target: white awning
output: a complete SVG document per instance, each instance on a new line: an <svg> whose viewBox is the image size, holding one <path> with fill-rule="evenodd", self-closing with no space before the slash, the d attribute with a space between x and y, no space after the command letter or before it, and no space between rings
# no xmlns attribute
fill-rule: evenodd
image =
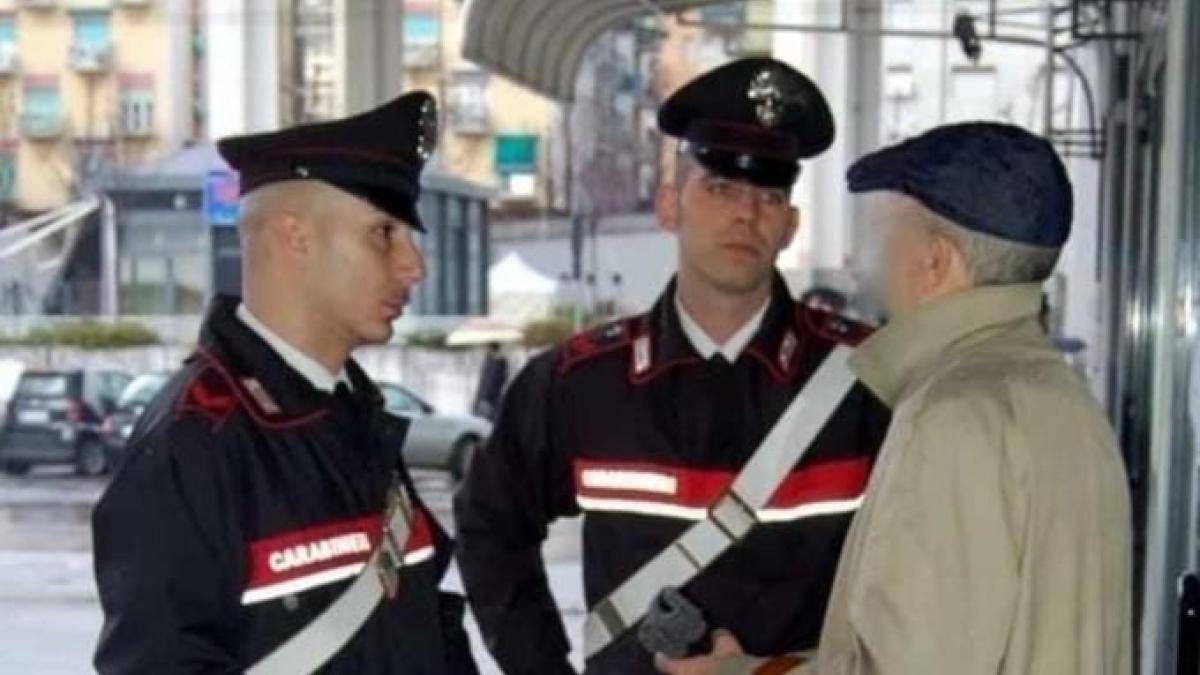
<svg viewBox="0 0 1200 675"><path fill-rule="evenodd" d="M671 13L705 5L719 4L730 0L470 0L465 12L462 51L465 58L484 68L505 76L538 92L559 100L570 101L574 96L576 78L586 49L605 31L626 20L658 12Z"/></svg>
<svg viewBox="0 0 1200 675"><path fill-rule="evenodd" d="M518 294L544 295L553 296L558 290L558 282L538 271L526 262L518 253L511 252L501 260L491 266L488 272L489 291L493 295Z"/></svg>

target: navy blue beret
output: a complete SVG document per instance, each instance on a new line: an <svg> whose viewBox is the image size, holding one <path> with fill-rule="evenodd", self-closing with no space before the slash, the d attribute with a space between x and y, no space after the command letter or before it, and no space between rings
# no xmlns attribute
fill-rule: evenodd
<svg viewBox="0 0 1200 675"><path fill-rule="evenodd" d="M1016 126L989 122L975 122L938 127L919 136L868 155L854 163L847 173L850 191L857 193L881 190L898 192L911 196L931 210L965 228L1010 241L1042 247L1060 248L1069 237L1073 212L1072 188L1063 163L1049 142Z"/></svg>

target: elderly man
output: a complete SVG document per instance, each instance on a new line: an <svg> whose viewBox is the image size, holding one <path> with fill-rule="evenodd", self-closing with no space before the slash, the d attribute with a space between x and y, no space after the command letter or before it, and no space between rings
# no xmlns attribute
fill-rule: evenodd
<svg viewBox="0 0 1200 675"><path fill-rule="evenodd" d="M99 673L321 673L456 675L475 672L461 624L462 600L437 591L450 557L450 542L419 500L400 457L406 424L383 413L379 391L349 356L357 346L386 341L424 267L412 233L422 227L416 207L420 172L436 138L434 101L425 93L411 93L371 112L342 120L220 141L220 152L242 177L243 298L218 297L204 323L197 351L142 415L122 465L94 514L96 577L106 618L94 663Z"/></svg>
<svg viewBox="0 0 1200 675"><path fill-rule="evenodd" d="M659 658L660 669L669 673L818 673L822 675L930 675L934 674L1115 675L1130 672L1130 594L1129 505L1124 471L1110 426L1080 380L1051 345L1037 323L1041 283L1051 274L1070 231L1071 191L1063 166L1048 143L1016 127L974 122L942 128L862 159L848 172L852 192L864 193L885 253L878 284L893 321L862 346L851 363L863 382L894 409L893 423L844 550L817 654L807 661L795 655L765 660L733 655L738 645L726 642L717 656L677 661Z"/></svg>

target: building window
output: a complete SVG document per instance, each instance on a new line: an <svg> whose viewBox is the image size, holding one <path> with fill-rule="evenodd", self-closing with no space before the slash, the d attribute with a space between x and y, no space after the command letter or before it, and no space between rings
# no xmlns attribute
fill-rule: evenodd
<svg viewBox="0 0 1200 675"><path fill-rule="evenodd" d="M70 63L78 72L92 74L101 72L107 69L111 50L109 16L107 12L91 11L72 12L74 35L69 52Z"/></svg>
<svg viewBox="0 0 1200 675"><path fill-rule="evenodd" d="M538 139L535 135L521 134L500 134L496 136L495 151L495 167L507 195L512 198L533 198L536 187L537 165L537 147Z"/></svg>
<svg viewBox="0 0 1200 675"><path fill-rule="evenodd" d="M143 89L122 91L120 115L123 134L127 136L147 136L153 134L154 122L154 99L152 91Z"/></svg>
<svg viewBox="0 0 1200 675"><path fill-rule="evenodd" d="M12 14L0 14L0 44L15 44L16 40L16 25Z"/></svg>
<svg viewBox="0 0 1200 675"><path fill-rule="evenodd" d="M487 99L488 73L481 71L460 71L453 73L450 88L447 114L449 127L455 132L465 134L486 134L490 132L490 113Z"/></svg>
<svg viewBox="0 0 1200 675"><path fill-rule="evenodd" d="M14 19L11 14L0 14L0 73L14 73L17 67L18 51L16 37L16 29Z"/></svg>
<svg viewBox="0 0 1200 675"><path fill-rule="evenodd" d="M404 62L408 68L425 68L435 66L439 62L440 40L440 26L437 3L429 0L405 0L403 20Z"/></svg>
<svg viewBox="0 0 1200 675"><path fill-rule="evenodd" d="M95 49L107 49L110 44L110 30L109 13L104 11L81 11L71 13L74 27L74 45Z"/></svg>
<svg viewBox="0 0 1200 675"><path fill-rule="evenodd" d="M707 23L714 23L735 26L744 22L746 18L746 7L744 3L722 3L699 8L701 21Z"/></svg>
<svg viewBox="0 0 1200 675"><path fill-rule="evenodd" d="M486 248L483 207L483 202L473 199L464 202L467 211L466 226L466 235L468 239L468 252L466 258L468 294L468 304L465 313L477 315L486 315L486 272L487 264L484 260Z"/></svg>
<svg viewBox="0 0 1200 675"><path fill-rule="evenodd" d="M122 135L136 137L152 135L154 128L154 83L153 76L149 74L126 74L121 77L121 88L119 104L119 122Z"/></svg>
<svg viewBox="0 0 1200 675"><path fill-rule="evenodd" d="M24 92L24 111L29 114L56 116L60 113L61 107L60 93L57 83L39 82L35 83L27 83Z"/></svg>
<svg viewBox="0 0 1200 675"><path fill-rule="evenodd" d="M421 219L426 228L427 233L419 237L420 246L424 255L426 268L425 281L418 286L418 302L414 308L416 314L434 315L439 313L442 305L442 295L440 287L440 277L442 273L442 235L443 225L442 218L444 197L442 192L424 191L418 203L418 208Z"/></svg>
<svg viewBox="0 0 1200 675"><path fill-rule="evenodd" d="M443 225L444 243L442 265L442 277L444 285L444 304L440 309L440 314L451 315L465 314L466 296L467 240L463 214L463 199L456 195L447 195L445 205L445 220Z"/></svg>
<svg viewBox="0 0 1200 675"><path fill-rule="evenodd" d="M23 91L21 125L24 132L29 136L36 138L43 138L57 135L61 130L62 113L60 92L56 76L32 77L26 79Z"/></svg>

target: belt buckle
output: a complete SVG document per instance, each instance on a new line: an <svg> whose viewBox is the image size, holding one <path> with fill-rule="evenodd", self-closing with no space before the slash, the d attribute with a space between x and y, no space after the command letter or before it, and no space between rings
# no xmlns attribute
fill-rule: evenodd
<svg viewBox="0 0 1200 675"><path fill-rule="evenodd" d="M394 540L388 528L384 527L377 560L375 561L376 571L385 594L389 600L393 599L398 595L399 587L399 575L398 571L403 565L403 556L398 554Z"/></svg>
<svg viewBox="0 0 1200 675"><path fill-rule="evenodd" d="M709 510L709 520L732 542L738 541L748 533L757 523L757 514L736 493L731 490L723 495Z"/></svg>
<svg viewBox="0 0 1200 675"><path fill-rule="evenodd" d="M401 483L397 479L387 494L388 507L383 525L378 558L375 563L378 576L387 598L394 599L399 593L399 570L404 567L404 547L407 542L401 542L397 540L390 526L392 516L399 511L406 523L413 523L412 505Z"/></svg>

